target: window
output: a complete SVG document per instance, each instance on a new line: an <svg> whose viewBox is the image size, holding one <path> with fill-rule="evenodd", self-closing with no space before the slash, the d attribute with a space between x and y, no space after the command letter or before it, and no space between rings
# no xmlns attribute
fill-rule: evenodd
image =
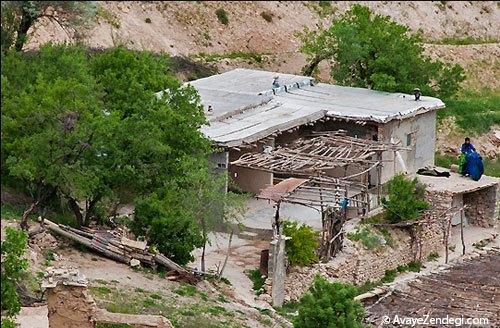
<svg viewBox="0 0 500 328"><path fill-rule="evenodd" d="M412 133L410 133L406 135L406 146L411 146L412 142Z"/></svg>

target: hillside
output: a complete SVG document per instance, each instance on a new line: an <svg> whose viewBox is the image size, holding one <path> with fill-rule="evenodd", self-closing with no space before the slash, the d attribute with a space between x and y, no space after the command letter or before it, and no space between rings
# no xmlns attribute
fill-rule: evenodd
<svg viewBox="0 0 500 328"><path fill-rule="evenodd" d="M421 29L427 41L434 43L427 46L429 54L454 62L456 61L470 68L472 78L482 77L481 82L497 88L498 84L494 77L499 69L500 10L497 2L451 2L447 1L429 2L383 2L360 1L347 2L323 1L321 6L318 1L284 2L224 2L202 1L180 2L100 2L95 24L82 40L90 46L98 48L123 44L136 49L166 52L175 56L189 56L195 58L202 54L219 54L209 58L222 71L238 66L253 66L285 72L299 73L306 60L296 51L301 44L294 33L307 27L314 29L346 11L352 3L361 3L371 8L374 12L391 16L395 21L407 25L414 30ZM33 48L48 41L58 42L72 40L72 33L63 30L51 21L42 21L33 31L27 48ZM217 18L216 11L222 7L227 14L228 24L224 25ZM322 77L328 80L328 72L322 72ZM453 45L453 43L468 43L465 45ZM479 83L471 81L474 86Z"/></svg>

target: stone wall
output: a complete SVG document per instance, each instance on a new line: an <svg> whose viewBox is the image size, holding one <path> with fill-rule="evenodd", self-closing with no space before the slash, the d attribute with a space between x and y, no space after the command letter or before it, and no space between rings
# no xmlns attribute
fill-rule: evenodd
<svg viewBox="0 0 500 328"><path fill-rule="evenodd" d="M285 289L286 300L297 300L309 287L315 275L319 274L327 279L331 279L358 284L362 284L368 280L372 281L376 281L383 277L386 270L397 268L399 265L403 265L415 260L424 259L433 251L437 251L443 248L443 230L441 224L435 223L423 227L419 235L421 242L422 248L421 252L413 241L408 231L397 229L391 229L390 232L394 239L394 246L392 247L386 245L377 250L369 250L364 248L360 243L351 241L346 239L347 245L330 263L320 263L311 267L297 268L293 268L286 278Z"/></svg>
<svg viewBox="0 0 500 328"><path fill-rule="evenodd" d="M433 209L438 210L443 210L452 207L459 207L466 205L465 213L466 223L474 226L485 227L492 227L499 221L500 195L498 184L475 191L461 194L454 194L450 192L444 192L428 191L426 195L427 201L431 204ZM459 217L459 212L455 216Z"/></svg>
<svg viewBox="0 0 500 328"><path fill-rule="evenodd" d="M463 203L467 206L465 210L465 215L467 218L469 224L481 227L493 227L498 220L498 191L497 193L498 186L494 185L474 192L463 194Z"/></svg>

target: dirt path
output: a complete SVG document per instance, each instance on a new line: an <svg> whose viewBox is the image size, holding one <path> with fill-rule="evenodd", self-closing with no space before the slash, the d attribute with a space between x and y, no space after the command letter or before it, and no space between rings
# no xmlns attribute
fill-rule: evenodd
<svg viewBox="0 0 500 328"><path fill-rule="evenodd" d="M269 248L269 241L254 239L244 239L235 234L233 240L229 258L223 275L229 280L234 288L234 297L246 304L253 307L269 308L269 304L255 299L256 295L253 289L253 283L244 272L259 267L261 250ZM217 266L221 266L226 256L229 234L223 233L217 233L211 236L212 245L207 248L206 257L206 270L216 270ZM197 250L194 255L199 259L201 255L201 250ZM198 261L192 263L193 266L200 266Z"/></svg>

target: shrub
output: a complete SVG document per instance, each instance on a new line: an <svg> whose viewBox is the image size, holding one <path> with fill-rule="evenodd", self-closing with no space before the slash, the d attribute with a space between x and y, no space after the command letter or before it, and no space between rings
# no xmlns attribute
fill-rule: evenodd
<svg viewBox="0 0 500 328"><path fill-rule="evenodd" d="M298 315L293 322L295 328L324 327L346 327L359 328L363 327L364 311L361 302L354 300L358 290L354 285L335 282L328 282L323 278L316 276L311 287L307 293L300 299L298 307Z"/></svg>
<svg viewBox="0 0 500 328"><path fill-rule="evenodd" d="M257 268L252 270L248 271L248 276L253 283L253 289L259 296L262 292L262 287L264 286L265 282L266 279L261 275L260 270Z"/></svg>
<svg viewBox="0 0 500 328"><path fill-rule="evenodd" d="M435 251L434 251L430 253L427 258L429 262L430 261L437 261L439 257L439 254Z"/></svg>
<svg viewBox="0 0 500 328"><path fill-rule="evenodd" d="M148 16L145 20L145 22L149 24L153 22L151 20Z"/></svg>
<svg viewBox="0 0 500 328"><path fill-rule="evenodd" d="M304 224L300 225L294 221L283 221L283 234L292 238L286 241L285 247L288 259L291 265L307 266L318 261L319 257L316 253L316 249L320 246L318 241L319 233L315 231L310 227Z"/></svg>
<svg viewBox="0 0 500 328"><path fill-rule="evenodd" d="M429 207L429 204L424 200L425 191L425 187L415 178L411 180L407 178L402 174L397 174L386 184L387 192L387 197L382 198L382 204L384 208L384 214L386 219L391 223L395 223L417 219L421 213Z"/></svg>
<svg viewBox="0 0 500 328"><path fill-rule="evenodd" d="M262 18L268 22L272 22L273 18L273 17L272 13L271 13L267 11L262 11L264 12L260 12L262 13L260 14Z"/></svg>
<svg viewBox="0 0 500 328"><path fill-rule="evenodd" d="M6 236L5 240L1 242L1 299L2 327L15 327L11 319L18 314L21 308L19 297L17 293L16 286L22 274L28 268L28 263L26 259L22 259L27 245L27 235L23 231L11 228L7 226L5 230Z"/></svg>
<svg viewBox="0 0 500 328"><path fill-rule="evenodd" d="M227 12L222 8L220 8L216 10L216 15L219 22L225 25L228 25L229 22Z"/></svg>
<svg viewBox="0 0 500 328"><path fill-rule="evenodd" d="M367 249L372 250L377 248L382 245L382 236L373 233L368 227L364 226L362 227L357 227L355 232L351 232L347 233L347 239L354 241L360 241Z"/></svg>

